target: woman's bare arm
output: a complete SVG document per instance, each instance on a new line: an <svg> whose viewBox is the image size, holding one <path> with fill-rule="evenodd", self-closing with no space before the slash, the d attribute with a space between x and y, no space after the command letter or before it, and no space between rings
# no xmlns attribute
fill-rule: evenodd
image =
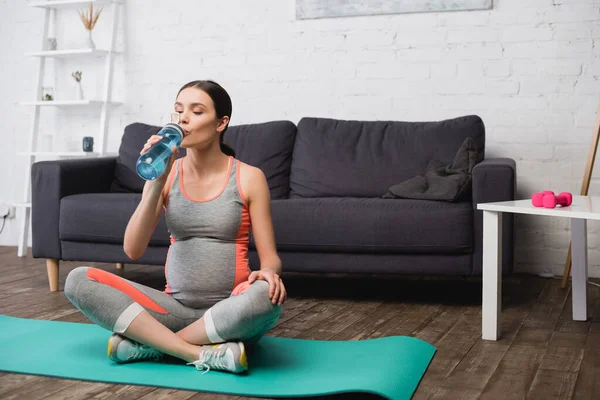
<svg viewBox="0 0 600 400"><path fill-rule="evenodd" d="M129 221L125 231L123 248L127 256L133 260L141 257L144 253L149 243L151 237L161 216L165 197L165 186L170 180L170 175L175 172L172 167L178 154L177 148L174 145L172 154L163 174L154 181L149 181L145 183L141 200ZM154 134L148 141L140 153L141 154L148 150L151 146L163 138Z"/></svg>
<svg viewBox="0 0 600 400"><path fill-rule="evenodd" d="M162 213L164 201L162 193L164 188L157 182L147 182L144 187L141 200L138 206L129 221L125 232L124 243L124 252L133 260L142 256L147 248L148 244Z"/></svg>

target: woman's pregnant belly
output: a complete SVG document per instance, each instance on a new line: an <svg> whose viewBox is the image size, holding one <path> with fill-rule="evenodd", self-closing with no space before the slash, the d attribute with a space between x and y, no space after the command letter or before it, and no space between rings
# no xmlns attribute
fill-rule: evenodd
<svg viewBox="0 0 600 400"><path fill-rule="evenodd" d="M207 238L191 238L175 241L170 248L166 268L167 292L186 306L199 309L210 307L219 301L229 297L233 288L235 277L236 255L236 247L234 242L228 242L217 239Z"/></svg>

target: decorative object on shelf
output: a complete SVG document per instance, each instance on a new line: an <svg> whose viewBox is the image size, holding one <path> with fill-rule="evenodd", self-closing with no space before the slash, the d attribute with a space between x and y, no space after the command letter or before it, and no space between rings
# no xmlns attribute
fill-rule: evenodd
<svg viewBox="0 0 600 400"><path fill-rule="evenodd" d="M88 31L88 35L87 46L88 48L95 49L95 44L92 39L92 31L94 28L102 11L102 8L94 14L93 3L90 3L90 7L88 11L78 11L78 12L86 30Z"/></svg>
<svg viewBox="0 0 600 400"><path fill-rule="evenodd" d="M52 51L58 50L57 49L57 42L56 38L52 37L51 37L47 39L47 50Z"/></svg>
<svg viewBox="0 0 600 400"><path fill-rule="evenodd" d="M82 148L84 152L93 152L94 138L89 136L85 136L87 137L83 137L82 144Z"/></svg>
<svg viewBox="0 0 600 400"><path fill-rule="evenodd" d="M48 86L49 87L43 87L42 90L42 101L50 101L54 100L53 93L53 88Z"/></svg>
<svg viewBox="0 0 600 400"><path fill-rule="evenodd" d="M82 100L84 99L82 87L81 85L82 73L81 71L77 71L73 73L72 74L73 79L74 78L77 83L76 92L76 99L78 100Z"/></svg>

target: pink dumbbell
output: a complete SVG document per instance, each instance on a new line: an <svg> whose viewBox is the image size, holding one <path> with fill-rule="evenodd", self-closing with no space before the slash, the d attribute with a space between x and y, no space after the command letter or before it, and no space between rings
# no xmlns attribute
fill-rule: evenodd
<svg viewBox="0 0 600 400"><path fill-rule="evenodd" d="M542 192L538 192L533 194L532 199L532 205L536 207L542 207L544 206L543 201L544 196L546 195L550 195L554 196L554 192L552 191L544 191Z"/></svg>
<svg viewBox="0 0 600 400"><path fill-rule="evenodd" d="M572 194L568 192L563 192L556 196L548 194L543 196L543 206L546 208L554 208L558 205L561 205L563 207L570 206L572 203Z"/></svg>

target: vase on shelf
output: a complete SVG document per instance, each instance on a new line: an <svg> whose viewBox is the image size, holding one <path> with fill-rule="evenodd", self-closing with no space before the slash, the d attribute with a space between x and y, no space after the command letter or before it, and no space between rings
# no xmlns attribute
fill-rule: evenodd
<svg viewBox="0 0 600 400"><path fill-rule="evenodd" d="M47 40L47 49L45 50L52 51L56 51L57 49L57 39L53 37L49 37Z"/></svg>
<svg viewBox="0 0 600 400"><path fill-rule="evenodd" d="M76 92L75 94L76 100L84 100L84 97L81 83L79 82L77 82L76 87Z"/></svg>
<svg viewBox="0 0 600 400"><path fill-rule="evenodd" d="M92 30L88 30L88 36L86 44L86 47L91 49L95 49L96 47L94 42L92 38Z"/></svg>

